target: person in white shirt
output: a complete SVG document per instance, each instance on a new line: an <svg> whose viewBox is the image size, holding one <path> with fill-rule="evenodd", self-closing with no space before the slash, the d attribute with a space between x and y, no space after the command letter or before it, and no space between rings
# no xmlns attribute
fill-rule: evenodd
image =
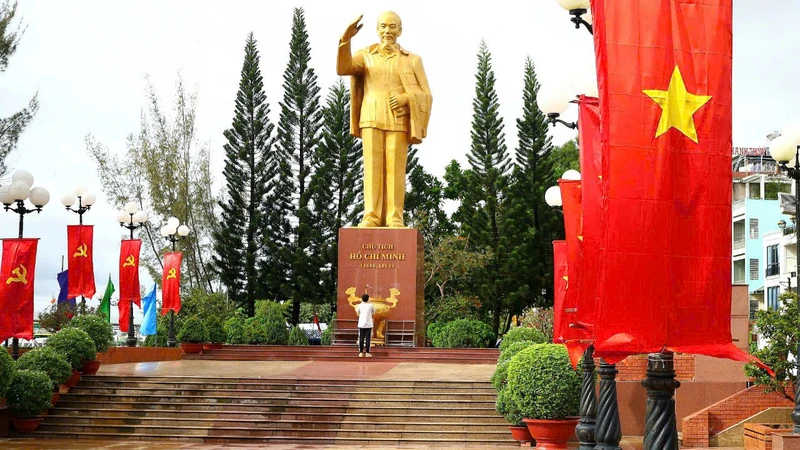
<svg viewBox="0 0 800 450"><path fill-rule="evenodd" d="M371 353L369 352L370 348L371 335L373 324L373 315L375 311L374 306L369 301L369 295L365 293L362 297L362 303L355 308L358 316L359 343L359 357L372 357Z"/></svg>

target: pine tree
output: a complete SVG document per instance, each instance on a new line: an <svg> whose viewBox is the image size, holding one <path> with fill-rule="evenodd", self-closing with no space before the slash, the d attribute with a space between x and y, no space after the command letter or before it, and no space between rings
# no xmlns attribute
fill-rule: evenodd
<svg viewBox="0 0 800 450"><path fill-rule="evenodd" d="M426 171L419 163L416 148L409 145L407 163L407 191L405 196L404 213L404 222L421 231L425 240L426 248L434 248L443 237L450 234L454 231L443 207L444 193L444 186L441 180Z"/></svg>
<svg viewBox="0 0 800 450"><path fill-rule="evenodd" d="M258 293L259 278L257 272L257 261L264 257L264 230L269 213L267 199L276 167L272 151L274 140L272 136L274 126L269 119L269 107L259 66L260 58L252 32L247 39L239 89L236 99L235 114L231 128L223 132L227 142L224 147L226 158L223 173L226 184L226 199L219 202L222 211L219 229L214 235L216 256L213 260L229 293L252 317L255 312L255 300Z"/></svg>
<svg viewBox="0 0 800 450"><path fill-rule="evenodd" d="M313 175L313 166L316 156L323 117L316 74L309 64L311 56L303 9L295 8L293 16L292 33L288 66L284 73L284 92L278 129L278 151L282 162L279 167L279 183L282 189L291 194L292 203L284 202L278 215L284 219L280 227L285 229L287 217L291 226L290 251L281 250L281 257L290 259L279 263L290 267L289 278L285 280L287 293L293 302L291 320L295 326L299 320L301 301L319 295L318 267L314 267L314 255L309 254L314 223L310 202L312 191L308 188Z"/></svg>
<svg viewBox="0 0 800 450"><path fill-rule="evenodd" d="M336 302L336 293L338 258L338 230L347 224L354 225L358 222L360 207L363 203L363 153L360 141L350 134L350 93L341 78L338 83L331 87L324 110L324 126L315 165L315 173L311 185L315 220L314 237L316 253L320 255L319 265L321 269L320 277L322 281L321 294L313 299L333 304Z"/></svg>

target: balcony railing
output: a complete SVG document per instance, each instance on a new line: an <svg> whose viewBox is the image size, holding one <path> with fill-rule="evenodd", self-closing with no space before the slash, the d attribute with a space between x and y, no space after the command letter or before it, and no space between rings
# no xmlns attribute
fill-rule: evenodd
<svg viewBox="0 0 800 450"><path fill-rule="evenodd" d="M783 228L783 234L784 236L789 235L791 235L795 233L795 226L787 226Z"/></svg>
<svg viewBox="0 0 800 450"><path fill-rule="evenodd" d="M736 250L744 249L746 241L743 237L742 239L735 239L733 243L733 249Z"/></svg>

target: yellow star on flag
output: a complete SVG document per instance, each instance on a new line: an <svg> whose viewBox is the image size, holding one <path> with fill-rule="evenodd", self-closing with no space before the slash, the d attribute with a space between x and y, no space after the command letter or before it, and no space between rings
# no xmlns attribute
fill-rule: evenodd
<svg viewBox="0 0 800 450"><path fill-rule="evenodd" d="M695 95L687 92L680 70L676 64L667 91L655 90L644 90L643 92L656 102L661 107L662 112L656 133L656 137L660 136L671 128L675 128L698 144L698 139L693 117L694 113L712 98L711 96Z"/></svg>

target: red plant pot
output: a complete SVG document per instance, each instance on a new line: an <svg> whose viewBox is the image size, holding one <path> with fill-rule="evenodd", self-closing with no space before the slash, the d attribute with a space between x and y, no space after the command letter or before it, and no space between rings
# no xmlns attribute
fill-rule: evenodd
<svg viewBox="0 0 800 450"><path fill-rule="evenodd" d="M90 361L85 361L81 371L85 375L95 375L98 371L100 367L101 362L97 360L92 360Z"/></svg>
<svg viewBox="0 0 800 450"><path fill-rule="evenodd" d="M52 406L55 406L59 399L60 395L60 393L58 392L53 392L52 398L51 401Z"/></svg>
<svg viewBox="0 0 800 450"><path fill-rule="evenodd" d="M532 442L533 438L527 426L509 426L511 433L513 439L521 443Z"/></svg>
<svg viewBox="0 0 800 450"><path fill-rule="evenodd" d="M37 429L43 418L13 418L11 419L15 429L21 433L26 433L34 431Z"/></svg>
<svg viewBox="0 0 800 450"><path fill-rule="evenodd" d="M569 418L561 420L546 420L524 419L525 424L526 423L531 435L536 442L536 450L568 450L567 444L570 438L574 435L579 418Z"/></svg>
<svg viewBox="0 0 800 450"><path fill-rule="evenodd" d="M222 343L205 343L207 344L203 344L203 350L215 350L222 349L223 345Z"/></svg>
<svg viewBox="0 0 800 450"><path fill-rule="evenodd" d="M203 345L205 344L199 343L181 343L180 345L184 352L187 353L200 353L203 349Z"/></svg>
<svg viewBox="0 0 800 450"><path fill-rule="evenodd" d="M76 387L81 377L81 373L75 370L74 369L72 375L64 384L68 387Z"/></svg>

